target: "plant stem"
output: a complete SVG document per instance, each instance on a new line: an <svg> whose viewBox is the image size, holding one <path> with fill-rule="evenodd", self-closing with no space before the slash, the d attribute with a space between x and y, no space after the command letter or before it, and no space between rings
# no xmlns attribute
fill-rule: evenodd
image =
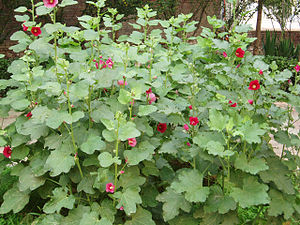
<svg viewBox="0 0 300 225"><path fill-rule="evenodd" d="M118 138L120 123L120 118L118 118L118 123L116 133L116 144L115 149L116 147L115 157L118 158L118 154L119 142L119 138ZM114 182L115 188L117 188L117 184L118 170L118 165L116 161L114 164L115 169ZM113 201L113 206L115 206L115 198Z"/></svg>
<svg viewBox="0 0 300 225"><path fill-rule="evenodd" d="M32 8L32 12L31 10L32 16L32 21L35 22L35 14L34 13L35 9L34 0L31 0Z"/></svg>

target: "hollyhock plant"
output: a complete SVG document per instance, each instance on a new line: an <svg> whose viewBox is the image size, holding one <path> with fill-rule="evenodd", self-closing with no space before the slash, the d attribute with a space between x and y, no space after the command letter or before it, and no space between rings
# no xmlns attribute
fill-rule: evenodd
<svg viewBox="0 0 300 225"><path fill-rule="evenodd" d="M231 100L229 101L230 107L236 107L237 105L237 103L233 103Z"/></svg>
<svg viewBox="0 0 300 225"><path fill-rule="evenodd" d="M159 123L157 126L157 131L161 133L164 133L165 132L167 128L167 124L165 123Z"/></svg>
<svg viewBox="0 0 300 225"><path fill-rule="evenodd" d="M293 68L297 71L295 72L299 72L300 70L300 65L298 64Z"/></svg>
<svg viewBox="0 0 300 225"><path fill-rule="evenodd" d="M130 138L128 139L128 143L131 147L135 147L137 143L136 138Z"/></svg>
<svg viewBox="0 0 300 225"><path fill-rule="evenodd" d="M149 104L151 104L156 101L157 98L156 97L154 93L153 94L151 88L150 87L146 92L146 96Z"/></svg>
<svg viewBox="0 0 300 225"><path fill-rule="evenodd" d="M3 154L6 158L10 158L11 154L12 154L12 150L11 150L10 146L6 146L6 148L5 146L3 150Z"/></svg>
<svg viewBox="0 0 300 225"><path fill-rule="evenodd" d="M245 53L245 51L240 48L238 48L235 53L236 56L240 58L243 58Z"/></svg>
<svg viewBox="0 0 300 225"><path fill-rule="evenodd" d="M33 35L37 37L38 36L41 34L41 30L40 27L32 27L31 32Z"/></svg>
<svg viewBox="0 0 300 225"><path fill-rule="evenodd" d="M186 131L190 130L189 129L189 126L187 124L183 124L185 125L183 126Z"/></svg>
<svg viewBox="0 0 300 225"><path fill-rule="evenodd" d="M58 4L58 0L43 0L44 4L45 7L49 8L53 8Z"/></svg>
<svg viewBox="0 0 300 225"><path fill-rule="evenodd" d="M197 117L191 117L189 118L190 124L190 125L195 126L199 123L199 121Z"/></svg>
<svg viewBox="0 0 300 225"><path fill-rule="evenodd" d="M248 100L248 102L249 104L253 105L253 100L249 99L251 100Z"/></svg>
<svg viewBox="0 0 300 225"><path fill-rule="evenodd" d="M255 81L251 81L248 88L250 90L256 90L260 89L260 85L258 80L253 80Z"/></svg>
<svg viewBox="0 0 300 225"><path fill-rule="evenodd" d="M116 186L112 184L114 183L107 183L106 186L106 192L114 193L115 187Z"/></svg>

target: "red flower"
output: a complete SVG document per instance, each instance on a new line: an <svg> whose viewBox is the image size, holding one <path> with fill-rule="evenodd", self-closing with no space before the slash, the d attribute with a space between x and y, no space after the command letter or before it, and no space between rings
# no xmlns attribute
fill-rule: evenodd
<svg viewBox="0 0 300 225"><path fill-rule="evenodd" d="M106 192L114 193L115 187L116 186L112 184L114 183L107 183L106 186Z"/></svg>
<svg viewBox="0 0 300 225"><path fill-rule="evenodd" d="M263 75L263 71L261 69L259 72L259 75Z"/></svg>
<svg viewBox="0 0 300 225"><path fill-rule="evenodd" d="M190 104L189 109L192 110L192 105L191 106Z"/></svg>
<svg viewBox="0 0 300 225"><path fill-rule="evenodd" d="M3 154L6 158L10 158L12 151L10 147L9 146L5 146L7 147L4 147Z"/></svg>
<svg viewBox="0 0 300 225"><path fill-rule="evenodd" d="M150 87L146 92L146 94L148 94L152 93L152 91Z"/></svg>
<svg viewBox="0 0 300 225"><path fill-rule="evenodd" d="M32 116L32 113L30 112L26 114L26 116L29 120Z"/></svg>
<svg viewBox="0 0 300 225"><path fill-rule="evenodd" d="M157 131L161 133L164 133L165 132L167 128L167 124L165 123L159 123L157 126Z"/></svg>
<svg viewBox="0 0 300 225"><path fill-rule="evenodd" d="M249 104L253 105L253 100L249 99L251 100L248 100L248 102Z"/></svg>
<svg viewBox="0 0 300 225"><path fill-rule="evenodd" d="M40 27L32 27L31 32L34 36L39 36L41 33L41 31Z"/></svg>
<svg viewBox="0 0 300 225"><path fill-rule="evenodd" d="M197 117L191 117L189 118L190 122L190 125L195 126L199 123L199 121Z"/></svg>
<svg viewBox="0 0 300 225"><path fill-rule="evenodd" d="M244 57L245 51L244 51L240 48L239 47L236 51L235 55L240 58L243 58Z"/></svg>
<svg viewBox="0 0 300 225"><path fill-rule="evenodd" d="M230 99L229 104L231 104L230 107L236 107L237 106L237 103L233 103ZM233 104L232 103L233 103Z"/></svg>
<svg viewBox="0 0 300 225"><path fill-rule="evenodd" d="M252 90L256 90L260 89L260 85L258 80L253 80L255 81L251 81L249 85L249 88L247 89Z"/></svg>

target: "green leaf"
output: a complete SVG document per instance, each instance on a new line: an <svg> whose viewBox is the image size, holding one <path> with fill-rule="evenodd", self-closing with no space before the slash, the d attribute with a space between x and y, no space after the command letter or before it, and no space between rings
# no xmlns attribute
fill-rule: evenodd
<svg viewBox="0 0 300 225"><path fill-rule="evenodd" d="M124 207L124 211L125 211L127 215L129 215L136 212L136 204L141 204L142 202L142 200L139 194L140 190L140 188L138 187L128 187L130 188L126 188L124 192L124 189L123 192L116 192L114 195L115 198L119 199L119 204L118 202L117 208Z"/></svg>
<svg viewBox="0 0 300 225"><path fill-rule="evenodd" d="M19 12L22 13L27 11L27 8L23 6L21 6L19 7L14 10L15 12Z"/></svg>
<svg viewBox="0 0 300 225"><path fill-rule="evenodd" d="M100 139L102 138L93 134L90 134L87 139L88 140L81 145L81 150L86 153L89 154L93 154L95 150L104 150L106 148L106 144Z"/></svg>
<svg viewBox="0 0 300 225"><path fill-rule="evenodd" d="M88 206L79 205L78 207L73 209L69 211L68 216L63 218L62 219L60 224L69 225L79 225L80 221L85 213L89 213L90 211L90 207Z"/></svg>
<svg viewBox="0 0 300 225"><path fill-rule="evenodd" d="M37 151L30 160L30 164L29 165L32 171L35 176L41 176L45 174L45 173L49 170L45 169L45 165L46 161L47 160L49 155L49 151L43 150L45 151Z"/></svg>
<svg viewBox="0 0 300 225"><path fill-rule="evenodd" d="M97 109L92 112L91 116L95 122L99 122L102 120L100 119L104 119L113 120L114 119L114 115L111 111L109 107L103 104L98 107L97 108Z"/></svg>
<svg viewBox="0 0 300 225"><path fill-rule="evenodd" d="M158 190L157 189L154 185L146 185L148 186L143 186L142 193L141 192L142 197L142 201L143 201L142 205L145 207L156 207L158 204L158 200L157 202L156 198L159 194Z"/></svg>
<svg viewBox="0 0 300 225"><path fill-rule="evenodd" d="M73 5L78 4L78 2L73 0L62 0L62 1L59 5L59 7L63 7Z"/></svg>
<svg viewBox="0 0 300 225"><path fill-rule="evenodd" d="M51 198L51 200L46 203L43 208L43 211L48 214L56 212L59 213L62 207L63 208L72 209L74 205L75 201L75 197L72 195L68 195L68 191L61 187L59 187L53 190L53 195Z"/></svg>
<svg viewBox="0 0 300 225"><path fill-rule="evenodd" d="M126 105L127 104L131 101L132 101L131 93L123 89L121 89L119 93L118 101L122 104Z"/></svg>
<svg viewBox="0 0 300 225"><path fill-rule="evenodd" d="M51 35L52 34L55 32L56 32L64 27L61 23L50 24L48 23L44 25L44 27L47 33Z"/></svg>
<svg viewBox="0 0 300 225"><path fill-rule="evenodd" d="M61 223L61 219L64 217L59 214L51 214L49 215L44 216L41 222L39 221L38 225L60 225Z"/></svg>
<svg viewBox="0 0 300 225"><path fill-rule="evenodd" d="M101 203L101 205L98 210L100 214L100 215L102 218L106 218L112 222L113 224L115 217L114 219L114 215L115 215L117 211L113 204L113 201L109 199L104 199Z"/></svg>
<svg viewBox="0 0 300 225"><path fill-rule="evenodd" d="M22 145L20 146L19 146L15 148L13 148L11 158L13 159L17 159L21 160L25 158L28 154L30 150L27 146L23 145Z"/></svg>
<svg viewBox="0 0 300 225"><path fill-rule="evenodd" d="M125 225L155 225L155 223L152 219L152 214L148 211L142 208L143 207L138 207L138 208L135 214L133 215L132 216L132 220L127 220L125 223Z"/></svg>
<svg viewBox="0 0 300 225"><path fill-rule="evenodd" d="M172 189L169 187L167 187L165 192L162 193L157 196L156 200L163 202L163 215L164 221L168 221L179 215L179 210L181 209L186 212L190 212L191 208L191 206L189 202L187 201L186 200L183 195L177 193Z"/></svg>
<svg viewBox="0 0 300 225"><path fill-rule="evenodd" d="M149 159L148 160L152 158L152 154L154 153L155 147L148 142L149 141L144 141L139 144L138 147L135 147L130 150L128 150L124 151L124 157L128 160L128 164L131 165L138 165L141 161L145 160Z"/></svg>
<svg viewBox="0 0 300 225"><path fill-rule="evenodd" d="M13 109L14 109L18 111L22 111L26 109L27 109L27 107L31 104L29 103L31 102L26 99L20 99L22 100L17 100L13 102L12 103L11 105Z"/></svg>
<svg viewBox="0 0 300 225"><path fill-rule="evenodd" d="M210 188L210 194L205 204L204 209L206 213L213 213L217 212L221 214L224 214L230 211L231 210L235 210L236 208L236 203L233 199L233 198L226 195L225 196L220 186L217 186L215 185Z"/></svg>
<svg viewBox="0 0 300 225"><path fill-rule="evenodd" d="M72 123L74 123L78 121L82 118L84 117L84 112L82 111L75 111L77 112L73 112L72 115Z"/></svg>
<svg viewBox="0 0 300 225"><path fill-rule="evenodd" d="M268 186L264 184L260 184L257 180L257 178L253 176L250 176L243 179L243 187L242 189L235 187L232 188L232 193L231 191L230 196L234 198L235 201L239 203L239 204L242 208L246 208L251 206L263 204L266 204L270 202L267 192L268 188Z"/></svg>
<svg viewBox="0 0 300 225"><path fill-rule="evenodd" d="M75 102L79 100L83 99L88 96L89 92L89 86L88 82L87 82L83 80L71 86L70 90L70 94L69 94L71 103L72 102Z"/></svg>
<svg viewBox="0 0 300 225"><path fill-rule="evenodd" d="M4 200L0 208L0 214L5 214L13 210L14 213L18 213L19 212L26 206L29 201L29 197L28 192L23 192L19 191L18 187L15 184L15 186L7 191L6 192L3 196L3 200Z"/></svg>
<svg viewBox="0 0 300 225"><path fill-rule="evenodd" d="M167 153L175 155L177 153L177 149L180 145L180 141L176 139L169 141L163 143L163 144L159 150L159 153Z"/></svg>
<svg viewBox="0 0 300 225"><path fill-rule="evenodd" d="M210 120L208 124L212 130L222 131L222 130L226 128L226 125L228 120L228 116L223 116L221 112L220 112L215 109L211 109L209 112L209 120Z"/></svg>
<svg viewBox="0 0 300 225"><path fill-rule="evenodd" d="M96 31L89 29L90 30L85 30L84 33L84 39L88 41L97 40L99 39L99 35Z"/></svg>
<svg viewBox="0 0 300 225"><path fill-rule="evenodd" d="M7 142L1 135L0 138L0 146L5 146ZM16 147L13 145L12 143L12 147ZM13 138L13 140L14 140L14 139Z"/></svg>
<svg viewBox="0 0 300 225"><path fill-rule="evenodd" d="M141 116L145 116L157 111L157 107L152 105L141 105L140 104L139 109L138 115Z"/></svg>
<svg viewBox="0 0 300 225"><path fill-rule="evenodd" d="M56 176L62 173L68 173L70 170L75 164L74 157L70 155L75 152L72 148L72 146L67 143L64 143L60 148L53 151L51 151L50 155L47 160L45 166L46 169L50 170L50 175L52 176Z"/></svg>
<svg viewBox="0 0 300 225"><path fill-rule="evenodd" d="M143 161L144 166L146 166L142 169L142 173L146 176L147 176L147 177L151 175L155 176L159 176L159 170L154 162L147 161Z"/></svg>
<svg viewBox="0 0 300 225"><path fill-rule="evenodd" d="M71 119L69 113L67 111L63 111L53 110L49 113L49 117L46 120L46 125L51 128L53 129L57 129L63 122L69 122Z"/></svg>
<svg viewBox="0 0 300 225"><path fill-rule="evenodd" d="M178 216L170 221L167 222L171 225L197 225L201 224L201 225L203 224L198 222L200 221L196 219L191 215L182 215ZM211 223L210 225L212 225Z"/></svg>
<svg viewBox="0 0 300 225"><path fill-rule="evenodd" d="M112 225L112 223L106 218L101 218L101 220L99 220L98 215L98 213L96 212L91 212L89 213L85 213L82 218L79 225Z"/></svg>
<svg viewBox="0 0 300 225"><path fill-rule="evenodd" d="M131 122L127 122L127 123L120 126L119 131L119 139L122 141L126 141L130 138L134 138L139 136L141 135L140 131L136 129L136 127L135 123Z"/></svg>
<svg viewBox="0 0 300 225"><path fill-rule="evenodd" d="M295 192L294 187L291 180L287 175L291 173L290 172L286 166L277 158L268 158L267 160L267 164L269 168L268 170L260 172L259 174L262 180L267 183L272 182L270 181L274 182L278 189L288 194L294 194Z"/></svg>
<svg viewBox="0 0 300 225"><path fill-rule="evenodd" d="M111 153L107 152L105 152L101 153L98 157L98 161L99 160L101 166L104 167L108 167L114 163L113 157L112 157Z"/></svg>
<svg viewBox="0 0 300 225"><path fill-rule="evenodd" d="M271 189L269 193L269 195L271 199L270 206L268 209L268 215L271 216L277 217L282 214L284 214L284 219L287 220L291 217L295 210L294 209L292 204L295 200L295 197L293 196L284 194L276 190L272 189Z"/></svg>
<svg viewBox="0 0 300 225"><path fill-rule="evenodd" d="M258 173L259 172L266 170L269 168L266 164L265 160L261 158L255 158L248 160L245 154L244 153L240 153L237 157L235 161L234 165L236 168L246 172L250 173L254 175Z"/></svg>
<svg viewBox="0 0 300 225"><path fill-rule="evenodd" d="M197 170L184 170L180 172L178 176L178 181L174 181L171 185L171 188L175 190L178 193L185 193L185 198L190 202L204 202L208 196L209 194L209 188L207 187L203 187L203 175Z"/></svg>
<svg viewBox="0 0 300 225"><path fill-rule="evenodd" d="M47 135L49 131L48 127L44 124L38 124L34 123L32 119L26 121L21 127L18 131L18 133L25 135L30 135L32 141L33 140L37 140L41 137L43 136L47 136Z"/></svg>
<svg viewBox="0 0 300 225"><path fill-rule="evenodd" d="M36 14L39 16L45 15L50 13L53 9L54 8L48 8L43 5L36 8Z"/></svg>
<svg viewBox="0 0 300 225"><path fill-rule="evenodd" d="M193 142L197 144L200 147L204 148L207 144L208 142L212 141L219 142L223 145L225 145L225 141L221 133L215 132L199 132L197 136L193 138Z"/></svg>
<svg viewBox="0 0 300 225"><path fill-rule="evenodd" d="M29 189L32 191L41 186L44 184L46 179L42 177L36 177L32 172L30 167L28 166L27 166L20 172L19 179L19 190L21 191L25 191Z"/></svg>
<svg viewBox="0 0 300 225"><path fill-rule="evenodd" d="M238 128L238 134L240 134L247 142L251 144L254 143L261 143L261 139L260 136L264 134L265 134L266 131L262 129L260 129L260 127L258 123L253 124L249 122L245 123L247 124L242 125L244 126Z"/></svg>
<svg viewBox="0 0 300 225"><path fill-rule="evenodd" d="M140 176L140 171L138 167L134 166L132 167L128 167L130 168L126 169L125 173L121 175L119 181L118 185L119 185L125 189L130 187L139 186L140 186L144 184L146 180L145 178Z"/></svg>
<svg viewBox="0 0 300 225"><path fill-rule="evenodd" d="M231 156L235 153L232 151L228 150L224 151L224 146L219 142L214 141L210 141L206 144L206 148L208 151L208 153L213 155L223 157L227 156Z"/></svg>
<svg viewBox="0 0 300 225"><path fill-rule="evenodd" d="M80 182L77 187L77 190L78 192L83 191L86 193L90 194L94 194L95 192L93 188L93 185L95 181L95 178L93 176L89 175L85 175Z"/></svg>
<svg viewBox="0 0 300 225"><path fill-rule="evenodd" d="M11 145L12 147L16 147L22 144L26 143L30 140L28 136L21 135L17 133L12 136L12 141ZM2 144L1 142L1 138L3 137L0 137L0 146L6 145L4 144L6 143Z"/></svg>

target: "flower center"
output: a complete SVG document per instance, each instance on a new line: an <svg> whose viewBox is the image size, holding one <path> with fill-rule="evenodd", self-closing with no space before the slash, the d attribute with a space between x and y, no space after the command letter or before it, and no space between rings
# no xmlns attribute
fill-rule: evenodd
<svg viewBox="0 0 300 225"><path fill-rule="evenodd" d="M50 0L48 1L52 4L54 1L55 0Z"/></svg>
<svg viewBox="0 0 300 225"><path fill-rule="evenodd" d="M112 190L113 188L113 186L110 186L109 189Z"/></svg>
<svg viewBox="0 0 300 225"><path fill-rule="evenodd" d="M256 85L252 85L252 88L255 89L256 87Z"/></svg>

